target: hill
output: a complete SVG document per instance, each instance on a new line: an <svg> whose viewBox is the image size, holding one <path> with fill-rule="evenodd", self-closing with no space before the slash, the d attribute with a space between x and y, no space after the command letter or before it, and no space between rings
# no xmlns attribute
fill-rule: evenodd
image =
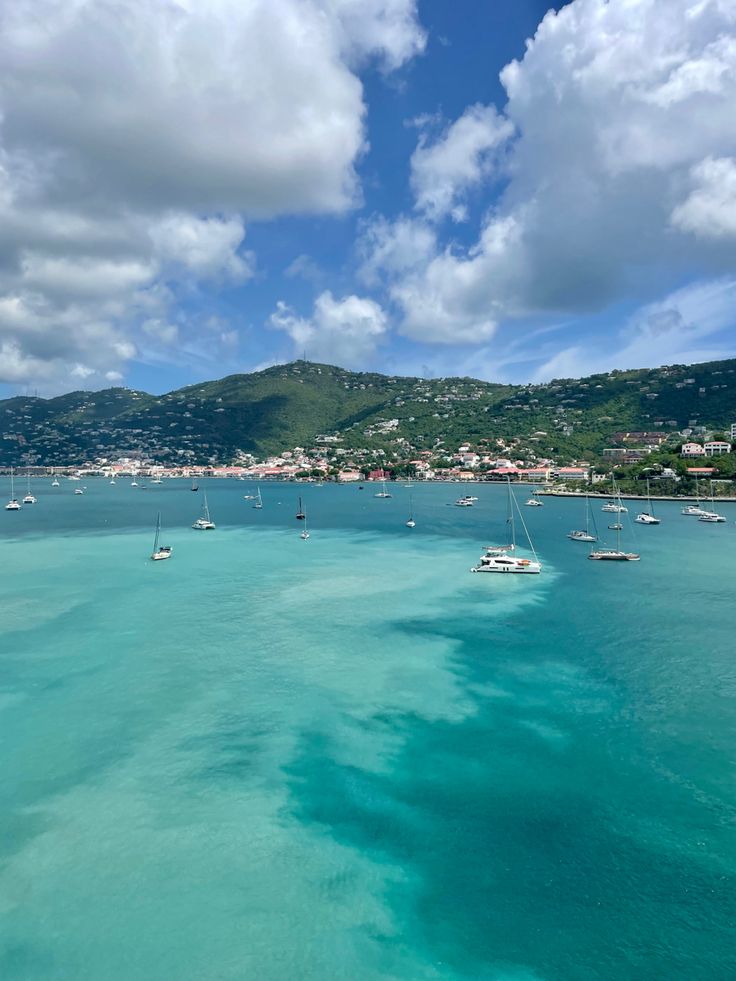
<svg viewBox="0 0 736 981"><path fill-rule="evenodd" d="M141 453L169 464L227 462L245 452L258 456L312 444L318 435L336 436L345 448L430 449L443 442L451 450L464 441L476 443L482 439L521 437L532 442L536 452L563 460L598 454L618 430L677 431L690 426L724 429L736 420L736 359L697 365L610 372L581 379L559 379L543 385L502 385L465 378L424 379L353 372L332 366L301 361L194 385L161 396L120 388L91 392L75 392L51 399L17 397L0 401L0 466L32 464L62 465L120 453Z"/></svg>

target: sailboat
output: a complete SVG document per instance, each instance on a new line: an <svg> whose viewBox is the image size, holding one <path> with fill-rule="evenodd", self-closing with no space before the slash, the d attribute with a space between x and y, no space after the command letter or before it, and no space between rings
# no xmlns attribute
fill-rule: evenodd
<svg viewBox="0 0 736 981"><path fill-rule="evenodd" d="M213 530L217 527L211 519L208 507L206 493L204 495L203 502L202 515L196 520L192 526L193 530Z"/></svg>
<svg viewBox="0 0 736 981"><path fill-rule="evenodd" d="M700 502L699 487L699 482L696 476L696 505L687 505L681 509L681 514L687 516L694 516L699 517L706 513L701 506Z"/></svg>
<svg viewBox="0 0 736 981"><path fill-rule="evenodd" d="M392 496L386 489L386 484L384 480L382 483L383 490L374 494L374 498L391 498Z"/></svg>
<svg viewBox="0 0 736 981"><path fill-rule="evenodd" d="M21 505L17 500L15 496L14 483L14 472L12 466L10 471L11 489L11 494L9 502L6 504L5 509L9 511L16 511L21 510Z"/></svg>
<svg viewBox="0 0 736 981"><path fill-rule="evenodd" d="M613 526L608 526L616 529L616 548L612 548L604 546L592 549L588 556L591 560L614 561L639 561L641 556L637 553L627 552L621 549L621 534L622 526L620 522ZM620 506L620 497L618 497L617 501Z"/></svg>
<svg viewBox="0 0 736 981"><path fill-rule="evenodd" d="M635 520L638 523L648 525L655 525L660 524L660 519L654 515L653 507L650 494L650 482L648 477L646 481L647 487L647 498L648 506L647 510L638 514Z"/></svg>
<svg viewBox="0 0 736 981"><path fill-rule="evenodd" d="M167 559L171 557L172 550L171 546L160 546L161 520L161 513L158 511L157 520L153 550L151 556L151 560L155 561L159 561Z"/></svg>
<svg viewBox="0 0 736 981"><path fill-rule="evenodd" d="M574 530L569 533L567 537L573 541L592 542L596 542L598 538L597 533L597 529L595 525L595 520L590 507L589 495L586 492L585 499L585 530ZM593 525L593 533L590 528L591 520Z"/></svg>
<svg viewBox="0 0 736 981"><path fill-rule="evenodd" d="M296 514L296 520L306 520L306 515L303 508L302 503L302 499L300 495L299 497L298 510Z"/></svg>
<svg viewBox="0 0 736 981"><path fill-rule="evenodd" d="M310 536L309 532L307 528L306 513L303 513L302 516L304 523L302 530L299 537L303 540L307 540ZM300 506L300 512L301 510L301 504Z"/></svg>
<svg viewBox="0 0 736 981"><path fill-rule="evenodd" d="M59 483L58 479L54 478L51 485L53 487L59 487L60 485L60 481Z"/></svg>
<svg viewBox="0 0 736 981"><path fill-rule="evenodd" d="M507 477L508 501L507 525L509 536L508 544L500 546L485 546L484 554L480 558L477 565L471 568L470 572L479 572L515 574L540 574L542 567L537 556L522 514L512 493L510 481ZM516 550L516 538L514 509L517 510L531 551L534 556L533 560L520 557L514 554Z"/></svg>
<svg viewBox="0 0 736 981"><path fill-rule="evenodd" d="M198 490L198 485L196 482L195 478L193 476L192 481L191 488L190 488L192 492L197 492Z"/></svg>
<svg viewBox="0 0 736 981"><path fill-rule="evenodd" d="M722 515L718 514L714 509L714 503L713 482L711 479L710 484L710 502L711 506L709 510L704 511L698 518L699 521L711 523L726 523L726 518Z"/></svg>
<svg viewBox="0 0 736 981"><path fill-rule="evenodd" d="M27 473L27 493L23 500L23 504L35 504L37 501L36 497L31 493L30 480L30 470Z"/></svg>
<svg viewBox="0 0 736 981"><path fill-rule="evenodd" d="M257 492L255 499L255 503L251 506L256 509L262 509L263 507L262 499L261 494L260 487L258 487Z"/></svg>
<svg viewBox="0 0 736 981"><path fill-rule="evenodd" d="M410 513L409 518L406 522L406 527L410 528L414 528L416 525L413 515L413 495L410 495Z"/></svg>

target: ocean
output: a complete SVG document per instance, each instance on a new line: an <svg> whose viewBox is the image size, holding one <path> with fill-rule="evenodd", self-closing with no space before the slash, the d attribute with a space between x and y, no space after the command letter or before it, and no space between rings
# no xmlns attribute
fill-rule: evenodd
<svg viewBox="0 0 736 981"><path fill-rule="evenodd" d="M458 485L393 486L391 500L374 499L375 487L262 484L263 511L242 498L255 488L241 481L210 481L206 487L215 532L191 531L202 500L181 480L140 488L88 479L84 495L35 480L38 503L0 518L3 571L0 631L0 977L5 981L405 981L665 981L736 978L736 784L733 773L736 732L736 504L718 505L729 523L711 526L680 515L678 503L658 503L659 527L625 527L624 543L641 552L641 563L589 563L586 546L565 537L584 522L582 501L554 498L522 511L544 569L540 576L469 575L483 545L505 537L505 488L474 484L475 508L454 508ZM163 564L149 561L158 510L174 557ZM294 518L300 492L308 513L309 541ZM417 528L405 528L411 495ZM606 522L598 501L591 505L601 528Z"/></svg>

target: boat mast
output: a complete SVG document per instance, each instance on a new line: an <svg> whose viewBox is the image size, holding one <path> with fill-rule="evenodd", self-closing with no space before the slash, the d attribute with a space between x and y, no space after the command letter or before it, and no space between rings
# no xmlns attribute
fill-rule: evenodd
<svg viewBox="0 0 736 981"><path fill-rule="evenodd" d="M154 543L153 552L154 554L158 552L161 524L161 512L158 512Z"/></svg>

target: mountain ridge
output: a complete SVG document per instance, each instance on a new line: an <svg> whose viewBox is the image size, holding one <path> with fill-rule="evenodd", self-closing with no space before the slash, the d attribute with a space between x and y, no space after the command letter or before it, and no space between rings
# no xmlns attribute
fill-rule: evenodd
<svg viewBox="0 0 736 981"><path fill-rule="evenodd" d="M31 396L16 396L0 401L0 465L65 464L117 453L151 455L169 464L227 462L243 454L262 456L313 443L319 435L332 436L342 447L360 449L385 448L402 453L457 443L518 436L535 441L539 450L565 459L600 453L609 435L619 430L659 430L672 433L691 426L725 428L736 420L736 359L690 365L672 365L651 369L616 370L576 379L555 379L547 383L518 385L489 382L461 376L430 379L370 372L353 372L336 366L296 361L189 385L158 396L134 389L114 388L93 392L77 391L47 399Z"/></svg>

